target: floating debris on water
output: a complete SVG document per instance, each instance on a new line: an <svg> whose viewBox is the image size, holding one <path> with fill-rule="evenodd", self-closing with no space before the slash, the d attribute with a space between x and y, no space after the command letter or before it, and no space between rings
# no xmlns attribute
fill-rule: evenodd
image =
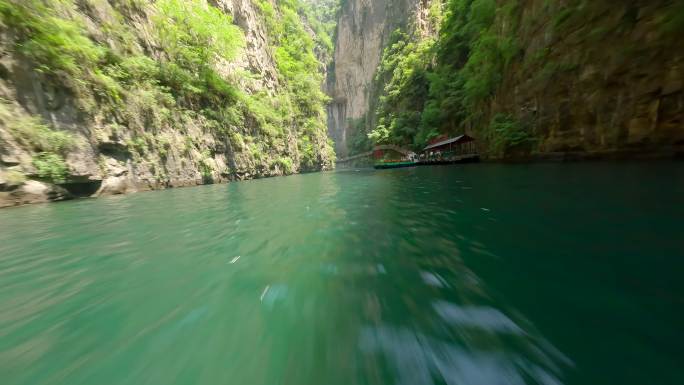
<svg viewBox="0 0 684 385"><path fill-rule="evenodd" d="M269 290L270 289L270 285L267 285L264 289L260 297L260 301L263 302L264 297L265 297Z"/></svg>
<svg viewBox="0 0 684 385"><path fill-rule="evenodd" d="M268 285L264 290L260 298L260 300L266 307L271 308L278 302L285 301L288 296L289 289L287 285L281 284L275 284L273 285Z"/></svg>

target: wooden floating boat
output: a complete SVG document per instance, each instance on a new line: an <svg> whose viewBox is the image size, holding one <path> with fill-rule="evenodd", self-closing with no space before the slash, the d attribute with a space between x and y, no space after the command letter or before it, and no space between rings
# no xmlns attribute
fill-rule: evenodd
<svg viewBox="0 0 684 385"><path fill-rule="evenodd" d="M480 159L475 143L475 139L467 135L463 135L453 138L440 137L432 141L431 144L424 148L417 161L422 165L440 165L447 164L470 163L478 162Z"/></svg>
<svg viewBox="0 0 684 385"><path fill-rule="evenodd" d="M444 165L457 164L472 163L476 163L480 161L479 155L475 154L470 155L449 157L433 159L422 159L418 161L418 165L424 166L431 165Z"/></svg>
<svg viewBox="0 0 684 385"><path fill-rule="evenodd" d="M338 160L338 164L351 163L358 160L366 159L375 161L373 167L376 169L391 169L430 165L442 165L479 162L480 158L475 143L475 139L465 134L451 138L444 136L435 139L426 147L421 151L420 155L396 145L379 145L374 147L372 151L365 153L352 156L344 159Z"/></svg>
<svg viewBox="0 0 684 385"><path fill-rule="evenodd" d="M377 169L393 169L398 168L413 167L418 165L418 163L413 161L390 161L388 162L381 162L375 163L374 168Z"/></svg>

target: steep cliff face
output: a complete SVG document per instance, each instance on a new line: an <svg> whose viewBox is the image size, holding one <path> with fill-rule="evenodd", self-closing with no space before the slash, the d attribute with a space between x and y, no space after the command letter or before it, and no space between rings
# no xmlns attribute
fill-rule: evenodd
<svg viewBox="0 0 684 385"><path fill-rule="evenodd" d="M282 6L271 0L164 0L153 3L127 0L31 1L1 0L0 11L0 206L64 199L75 196L85 196L193 185L332 168L334 155L325 130L324 95L319 91L323 67L313 55L318 40L295 1ZM315 75L305 83L299 82L297 71ZM297 43L297 48L283 46L285 40Z"/></svg>
<svg viewBox="0 0 684 385"><path fill-rule="evenodd" d="M684 35L684 4L681 0L635 1L619 5L606 0L596 1L431 0L410 2L391 1L377 2L349 1L340 18L334 76L330 78L329 91L335 101L329 108L329 131L338 143L338 153L344 156L351 146L356 153L366 151L374 143L392 143L419 149L435 137L467 133L477 138L482 156L489 158L636 156L640 154L671 155L684 152L684 62L679 46Z"/></svg>
<svg viewBox="0 0 684 385"><path fill-rule="evenodd" d="M505 148L498 152L489 150L494 157L516 156L520 154L573 153L591 155L618 153L650 153L666 155L684 151L684 56L680 48L684 31L684 1L634 1L618 6L608 1L558 3L535 0L526 2L516 15L518 27L514 31L520 46L519 54L504 71L502 83L484 107L490 118L498 114L507 114L517 121L533 140L528 146ZM482 132L483 123L472 122L473 132ZM488 141L496 140L495 133L482 133ZM501 27L502 20L496 22Z"/></svg>
<svg viewBox="0 0 684 385"><path fill-rule="evenodd" d="M349 151L348 141L352 133L350 125L356 119L363 119L367 114L374 97L373 82L383 50L388 42L391 34L396 28L425 30L424 17L429 2L425 0L349 0L343 3L338 23L333 66L328 74L327 91L332 100L328 108L328 133L335 143L335 149L338 157L346 157Z"/></svg>

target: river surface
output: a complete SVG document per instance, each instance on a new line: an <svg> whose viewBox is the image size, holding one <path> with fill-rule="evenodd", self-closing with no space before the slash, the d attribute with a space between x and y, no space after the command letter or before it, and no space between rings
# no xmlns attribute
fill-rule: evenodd
<svg viewBox="0 0 684 385"><path fill-rule="evenodd" d="M512 384L643 385L684 383L684 163L574 164L444 166L382 171L365 170L315 174L0 210L0 384L5 385L191 385L351 385L355 384L412 385L435 384L484 385Z"/></svg>

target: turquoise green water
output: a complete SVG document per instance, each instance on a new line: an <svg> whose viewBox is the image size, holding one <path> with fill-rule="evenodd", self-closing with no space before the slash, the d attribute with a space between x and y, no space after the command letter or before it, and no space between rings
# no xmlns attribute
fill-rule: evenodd
<svg viewBox="0 0 684 385"><path fill-rule="evenodd" d="M684 163L623 164L588 164L476 165L316 174L0 210L0 383L4 385L153 384L234 385L478 384L684 384Z"/></svg>

